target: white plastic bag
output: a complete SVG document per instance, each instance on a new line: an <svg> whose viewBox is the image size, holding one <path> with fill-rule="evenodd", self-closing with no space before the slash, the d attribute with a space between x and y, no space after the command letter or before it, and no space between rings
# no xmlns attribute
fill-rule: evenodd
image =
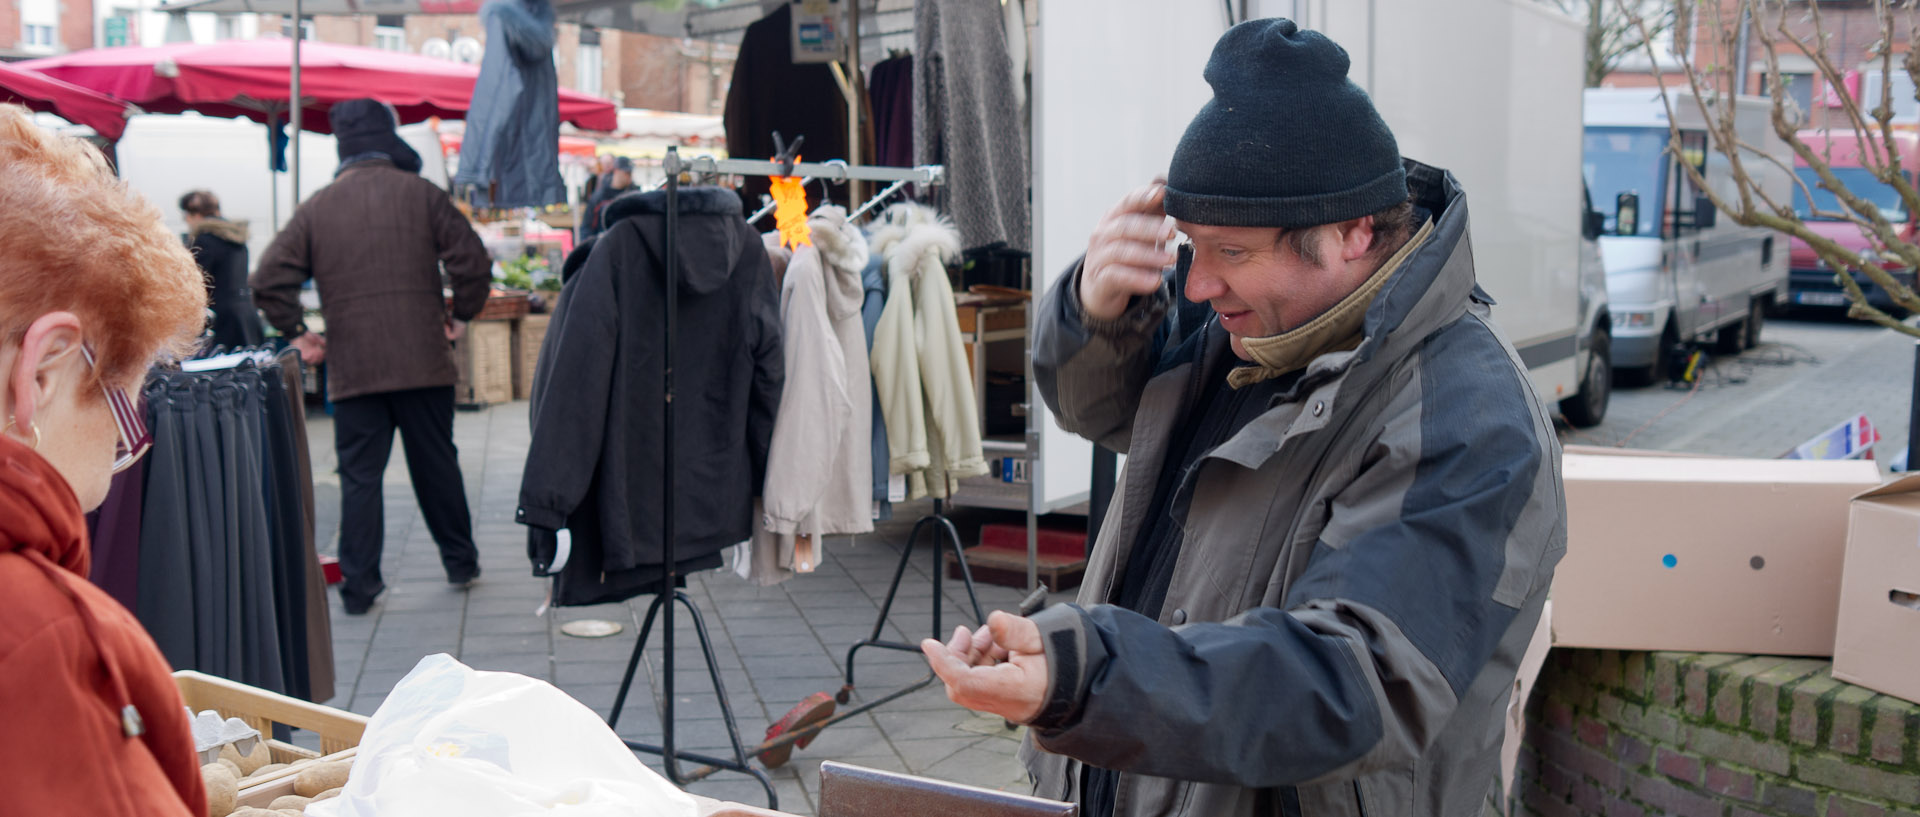
<svg viewBox="0 0 1920 817"><path fill-rule="evenodd" d="M640 762L596 713L545 682L512 673L475 671L443 653L424 657L386 699L369 722L342 796L308 806L308 817L411 817L415 815L461 815L465 817L615 817L694 817L693 799Z"/></svg>

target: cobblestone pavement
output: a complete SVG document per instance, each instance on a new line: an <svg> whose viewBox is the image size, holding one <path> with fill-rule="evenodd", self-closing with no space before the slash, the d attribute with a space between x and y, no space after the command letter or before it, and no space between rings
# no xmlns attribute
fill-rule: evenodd
<svg viewBox="0 0 1920 817"><path fill-rule="evenodd" d="M1914 340L1893 331L1823 313L1770 319L1765 326L1759 348L1710 363L1696 388L1664 385L1616 390L1605 421L1597 428L1578 430L1562 428L1562 441L1569 444L1611 445L1734 456L1777 457L1819 433L1864 412L1884 436L1874 450L1879 461L1887 464L1906 444L1915 355Z"/></svg>
<svg viewBox="0 0 1920 817"><path fill-rule="evenodd" d="M537 617L547 586L527 573L524 528L512 521L529 435L524 401L456 414L455 434L486 577L467 594L450 590L411 491L401 452L395 451L385 487L386 547L382 565L389 591L366 617L348 616L333 604L335 652L340 681L331 705L370 715L421 657L444 651L476 669L513 671L552 682L604 716L610 711L651 595L620 604L559 609ZM870 635L913 523L932 508L925 501L895 506L895 518L868 536L830 538L821 568L779 586L757 587L723 570L692 577L686 592L705 616L723 682L745 746L757 745L767 727L810 693L839 691L847 649ZM998 719L977 716L950 703L937 684L829 728L784 766L770 771L783 811L813 814L820 761L830 759L989 787L1026 791L1025 774L1014 757L1018 735ZM714 690L688 617L679 611L675 639L676 741L681 750L726 757L732 755ZM911 642L931 634L932 552L923 533L882 638ZM616 731L624 737L657 744L660 740L659 696L664 686L658 625ZM925 679L927 665L918 655L870 648L859 652L854 705ZM323 552L336 548L339 497L330 419L316 411L309 421ZM767 798L758 784L738 773L722 772L688 789L708 796L764 806ZM945 582L941 617L946 629L974 619L959 581ZM1024 521L1024 515L961 509L952 515L964 542L973 543L983 521ZM559 626L576 619L613 620L625 626L618 636L589 640L562 634ZM1017 608L1021 592L982 584L978 602L987 610ZM640 755L658 771L659 758Z"/></svg>
<svg viewBox="0 0 1920 817"><path fill-rule="evenodd" d="M526 573L523 528L511 522L529 435L524 401L456 415L455 432L487 577L467 594L449 590L396 452L386 482L386 577L391 590L367 617L348 617L334 606L335 650L341 683L331 705L371 714L405 673L424 655L444 651L479 669L514 671L551 681L603 715L609 711L650 597L612 606L561 609L536 617L546 587ZM1590 430L1562 429L1565 442L1772 457L1860 411L1882 426L1883 461L1904 445L1914 343L1890 331L1835 319L1771 320L1760 349L1714 363L1697 389L1651 387L1617 390L1605 424ZM922 503L905 505L872 535L830 541L820 571L774 587L758 588L724 572L693 576L687 591L707 619L722 679L747 746L803 696L840 688L846 649L870 633L912 522L932 508ZM990 787L1024 790L1024 774L1014 757L1018 734L996 719L977 716L948 703L937 684L831 728L772 774L782 809L808 815L815 809L819 761L831 759ZM676 733L682 750L730 755L718 705L685 615L676 633ZM910 564L885 638L912 641L930 632L930 554L923 541ZM656 743L661 735L657 706L663 678L657 632L618 730L624 736ZM856 704L924 678L926 666L917 655L866 649L859 660ZM320 542L333 549L339 511L330 420L317 412L309 422L320 507ZM763 805L760 787L742 775L724 772L689 788L704 795ZM587 618L618 621L626 628L616 637L584 640L560 633L562 623ZM954 515L964 541L972 543L982 521L1023 521L1023 516L963 510ZM949 581L941 600L947 628L966 620L964 593ZM1012 609L1021 597L1015 590L981 585L980 604L987 609Z"/></svg>

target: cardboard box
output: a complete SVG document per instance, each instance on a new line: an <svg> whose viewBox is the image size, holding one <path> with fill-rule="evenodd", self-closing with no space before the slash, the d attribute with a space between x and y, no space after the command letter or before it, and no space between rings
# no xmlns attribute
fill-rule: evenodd
<svg viewBox="0 0 1920 817"><path fill-rule="evenodd" d="M1909 477L1860 495L1852 503L1839 610L1833 672L1835 678L1920 703L1920 595L1920 477Z"/></svg>
<svg viewBox="0 0 1920 817"><path fill-rule="evenodd" d="M1557 567L1552 589L1554 646L1813 656L1832 656L1850 499L1882 484L1877 465L1864 461L1810 461L1586 455L1570 454L1563 458L1569 534L1567 554Z"/></svg>

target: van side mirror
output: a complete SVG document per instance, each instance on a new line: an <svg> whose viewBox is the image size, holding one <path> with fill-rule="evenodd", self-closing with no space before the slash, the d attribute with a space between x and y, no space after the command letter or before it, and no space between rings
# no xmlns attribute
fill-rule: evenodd
<svg viewBox="0 0 1920 817"><path fill-rule="evenodd" d="M1637 193L1630 191L1623 191L1616 196L1615 226L1615 235L1630 236L1637 235L1639 200Z"/></svg>
<svg viewBox="0 0 1920 817"><path fill-rule="evenodd" d="M1587 240L1595 240L1604 233L1605 214L1592 210L1585 210L1583 216L1582 235Z"/></svg>
<svg viewBox="0 0 1920 817"><path fill-rule="evenodd" d="M1715 228L1717 221L1717 209L1710 198L1706 196L1697 196L1695 202L1695 206L1693 222L1696 229L1703 230Z"/></svg>

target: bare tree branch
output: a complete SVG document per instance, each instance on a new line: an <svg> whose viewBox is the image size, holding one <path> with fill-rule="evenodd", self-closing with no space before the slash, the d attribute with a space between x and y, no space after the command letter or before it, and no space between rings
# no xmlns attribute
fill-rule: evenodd
<svg viewBox="0 0 1920 817"><path fill-rule="evenodd" d="M1783 160L1740 138L1737 121L1738 100L1722 89L1734 87L1737 75L1748 70L1749 54L1733 54L1736 39L1719 3L1712 8L1715 53L1733 56L1722 66L1700 66L1700 54L1687 53L1680 59L1687 87L1705 122L1711 149L1725 157L1737 194L1737 203L1708 185L1702 169L1687 159L1668 84L1652 45L1654 28L1624 0L1614 0L1615 13L1626 16L1637 29L1669 119L1668 149L1696 190L1735 223L1768 228L1800 240L1828 264L1851 303L1849 315L1918 337L1920 333L1867 302L1866 292L1850 272L1857 270L1907 311L1920 311L1920 296L1892 276L1878 261L1883 256L1907 269L1920 268L1920 248L1900 237L1900 231L1873 202L1850 190L1833 171L1830 142L1822 156L1801 139L1780 71L1779 48L1788 42L1806 56L1830 89L1843 120L1851 126L1862 167L1899 192L1908 212L1920 212L1920 198L1906 175L1892 131L1892 2L1875 0L1874 7L1882 37L1868 55L1881 63L1880 103L1870 112L1861 111L1860 100L1846 90L1844 74L1827 48L1831 40L1817 2L1808 4L1812 41L1795 35L1787 23L1787 0L1779 0L1771 29L1764 22L1767 0L1740 0L1735 18L1754 20L1752 31L1764 55L1774 131L1844 209L1840 213L1816 209L1811 189ZM1812 230L1790 206L1773 198L1750 171L1745 155L1754 154L1787 175L1806 198L1813 217L1848 221L1883 249L1873 261ZM1920 57L1910 51L1902 61L1910 76L1920 78ZM1904 0L1912 34L1920 37L1920 23L1910 19L1915 0Z"/></svg>

